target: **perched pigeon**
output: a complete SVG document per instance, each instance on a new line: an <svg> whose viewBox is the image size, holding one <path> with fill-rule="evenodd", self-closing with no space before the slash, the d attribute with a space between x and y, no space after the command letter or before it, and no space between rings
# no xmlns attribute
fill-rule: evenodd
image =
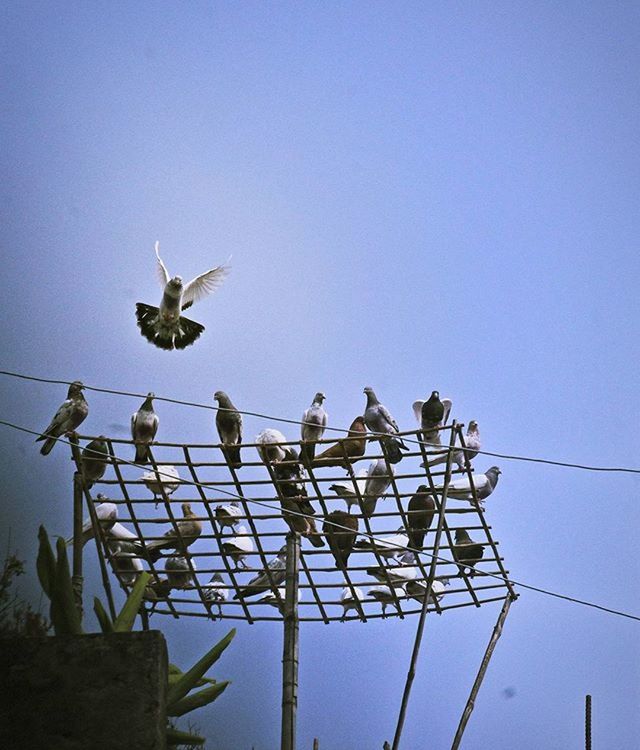
<svg viewBox="0 0 640 750"><path fill-rule="evenodd" d="M305 482L306 478L306 474L299 460L298 454L294 448L287 446L284 450L284 455L280 460L272 464L272 469L275 480L276 486L280 494L286 497L306 496Z"/></svg>
<svg viewBox="0 0 640 750"><path fill-rule="evenodd" d="M352 505L358 506L358 495L354 487L353 481L347 482L340 482L330 485L328 489L345 500L350 514ZM355 482L357 489L361 496L364 496L365 488L367 480L367 469L361 469L355 476Z"/></svg>
<svg viewBox="0 0 640 750"><path fill-rule="evenodd" d="M465 569L470 568L469 573L470 577L475 576L476 572L473 568L482 558L484 554L484 546L482 543L474 542L470 537L466 529L458 528L455 532L455 543L452 548L453 557L458 565L460 576L465 575Z"/></svg>
<svg viewBox="0 0 640 750"><path fill-rule="evenodd" d="M166 350L183 349L195 341L205 329L203 325L182 316L181 312L219 287L230 269L226 266L218 266L196 277L184 286L180 276L171 277L159 255L159 243L155 242L155 249L157 260L157 275L164 292L159 308L142 303L136 303L136 314L138 326L146 339L158 347Z"/></svg>
<svg viewBox="0 0 640 750"><path fill-rule="evenodd" d="M280 445L288 443L286 437L278 430L271 428L267 428L259 433L255 438L255 442L258 446L257 449L261 459L265 463L272 463L280 461L284 459L286 445Z"/></svg>
<svg viewBox="0 0 640 750"><path fill-rule="evenodd" d="M315 441L322 439L328 420L328 416L322 405L326 397L323 392L317 392L311 405L304 413L302 418L301 433L301 439L304 441L301 447L301 457L303 461L312 460L315 454Z"/></svg>
<svg viewBox="0 0 640 750"><path fill-rule="evenodd" d="M211 578L209 583L201 586L205 603L210 612L213 605L217 605L218 611L218 617L222 617L222 609L221 605L228 600L229 593L228 588L224 583L221 573L215 573ZM212 620L216 617L212 615Z"/></svg>
<svg viewBox="0 0 640 750"><path fill-rule="evenodd" d="M365 516L370 517L374 514L377 502L380 497L384 495L391 482L391 478L394 472L393 467L387 465L384 459L381 458L374 461L369 465L362 504L363 504L362 511Z"/></svg>
<svg viewBox="0 0 640 750"><path fill-rule="evenodd" d="M235 469L241 468L241 450L240 446L242 442L242 416L235 407L226 393L220 390L215 392L214 399L218 404L218 410L216 414L216 426L220 440L223 445L223 453L230 466Z"/></svg>
<svg viewBox="0 0 640 750"><path fill-rule="evenodd" d="M343 614L340 621L344 622L347 618L347 613L352 609L358 611L360 619L363 619L363 613L362 606L360 603L366 599L365 594L361 588L357 587L345 587L342 591L340 599L343 609Z"/></svg>
<svg viewBox="0 0 640 750"><path fill-rule="evenodd" d="M427 586L427 582L423 580L414 580L407 584L406 592L409 597L419 602L423 602L426 592ZM445 588L450 583L449 578L443 578L441 579L434 579L429 598L430 604L441 600L445 592Z"/></svg>
<svg viewBox="0 0 640 750"><path fill-rule="evenodd" d="M277 597L273 591L269 591L263 594L258 600L259 603L267 604L276 608L277 608L281 615L284 615L285 610L286 586L277 587L277 591L280 597ZM301 590L299 587L298 592L298 602L301 598Z"/></svg>
<svg viewBox="0 0 640 750"><path fill-rule="evenodd" d="M408 543L408 536L404 527L400 527L395 534L378 535L374 538L364 538L358 541L355 545L358 549L375 551L379 555L387 559L394 559L406 550Z"/></svg>
<svg viewBox="0 0 640 750"><path fill-rule="evenodd" d="M358 521L357 517L353 516L342 510L338 509L328 514L323 524L323 530L332 554L336 562L337 567L341 569L347 566L349 557L353 549L358 529Z"/></svg>
<svg viewBox="0 0 640 750"><path fill-rule="evenodd" d="M450 399L440 399L438 391L433 391L428 401L418 400L413 403L412 407L417 420L424 432L424 439L428 444L441 445L441 440L439 428L446 424L452 407L452 403Z"/></svg>
<svg viewBox="0 0 640 750"><path fill-rule="evenodd" d="M497 484L501 471L497 466L493 466L483 474L473 475L473 480L480 507L484 508L483 501L491 495ZM449 485L448 497L456 499L466 500L473 504L473 494L471 486L471 482L468 476L464 476L451 481Z"/></svg>
<svg viewBox="0 0 640 750"><path fill-rule="evenodd" d="M401 613L400 603L397 601L406 597L404 585L390 587L381 585L369 588L368 596L382 604L382 617L386 619L386 607L390 605L394 606L399 614Z"/></svg>
<svg viewBox="0 0 640 750"><path fill-rule="evenodd" d="M469 461L471 461L477 455L481 447L479 431L477 422L473 420L469 423L465 439L466 448L458 447L453 451L452 460L460 470L466 469L465 456L465 452ZM427 462L430 467L440 464L445 463L447 459L448 449L434 451L428 450L427 453L428 458ZM423 462L421 466L426 466Z"/></svg>
<svg viewBox="0 0 640 750"><path fill-rule="evenodd" d="M111 502L103 495L99 493L97 497L98 502L94 507L96 519L106 535L117 521L118 513L117 505ZM84 521L82 529L82 546L84 546L88 541L94 537L94 532L91 517ZM73 536L66 540L67 545L73 544Z"/></svg>
<svg viewBox="0 0 640 750"><path fill-rule="evenodd" d="M101 435L87 444L82 451L81 458L81 472L87 488L89 489L104 476L107 466L110 461L110 457L107 443L105 437Z"/></svg>
<svg viewBox="0 0 640 750"><path fill-rule="evenodd" d="M253 542L244 525L237 526L234 536L227 539L221 543L221 547L224 553L230 556L234 561L236 568L242 567L246 568L245 558L254 551L254 547Z"/></svg>
<svg viewBox="0 0 640 750"><path fill-rule="evenodd" d="M239 518L243 515L243 511L238 501L232 501L229 503L222 504L216 506L214 513L217 521L221 527L227 526L232 527L239 523Z"/></svg>
<svg viewBox="0 0 640 750"><path fill-rule="evenodd" d="M109 530L108 535L110 538L117 541L135 545L137 550L140 542L139 537L124 526L123 524L116 522ZM98 498L102 497L98 494Z"/></svg>
<svg viewBox="0 0 640 750"><path fill-rule="evenodd" d="M279 551L277 556L268 562L267 568L259 573L251 579L247 585L243 587L234 595L233 599L245 598L253 596L273 586L277 587L284 582L286 575L286 559L287 549L285 544Z"/></svg>
<svg viewBox="0 0 640 750"><path fill-rule="evenodd" d="M135 459L135 463L140 464L144 464L149 463L150 459L148 447L154 439L159 425L159 419L153 408L154 393L148 393L147 397L138 410L131 416L131 434L136 447Z"/></svg>
<svg viewBox="0 0 640 750"><path fill-rule="evenodd" d="M415 566L415 557L413 552L405 552L392 566L367 568L366 573L375 578L382 583L388 585L389 581L394 587L405 584L409 581L415 579L417 575L417 570Z"/></svg>
<svg viewBox="0 0 640 750"><path fill-rule="evenodd" d="M176 521L176 525L167 531L162 538L149 542L146 547L150 560L154 561L158 559L162 550L169 549L183 550L188 547L199 538L202 531L202 522L192 510L190 502L182 503L183 518Z"/></svg>
<svg viewBox="0 0 640 750"><path fill-rule="evenodd" d="M283 513L283 518L291 530L300 533L303 537L308 538L312 545L318 548L324 546L324 542L316 527L314 517L307 511L310 504L306 496L282 498L280 498L280 502Z"/></svg>
<svg viewBox="0 0 640 750"><path fill-rule="evenodd" d="M69 386L67 398L59 408L45 431L35 441L45 441L39 452L43 455L49 454L56 442L56 439L76 429L88 415L88 404L82 393L84 386L80 381L75 381Z"/></svg>
<svg viewBox="0 0 640 750"><path fill-rule="evenodd" d="M167 575L167 579L172 589L183 589L189 587L193 582L191 570L187 561L183 556L171 556L166 559L164 570ZM195 560L192 559L191 564L195 571Z"/></svg>
<svg viewBox="0 0 640 750"><path fill-rule="evenodd" d="M157 576L152 576L144 590L143 599L154 603L150 611L152 614L157 603L157 602L168 597L171 591L171 584L167 578L161 578Z"/></svg>
<svg viewBox="0 0 640 750"><path fill-rule="evenodd" d="M347 469L345 454L351 462L364 455L366 448L366 428L363 416L358 416L353 421L349 429L347 437L341 439L335 444L331 446L320 454L314 460L314 466L341 466Z"/></svg>
<svg viewBox="0 0 640 750"><path fill-rule="evenodd" d="M165 496L169 496L178 489L180 483L180 479L178 471L176 467L172 465L158 465L156 469L144 473L141 478L145 485L153 493L157 508L157 501L162 500L163 491Z"/></svg>
<svg viewBox="0 0 640 750"><path fill-rule="evenodd" d="M143 566L141 558L133 551L127 542L123 542L113 539L108 542L108 548L110 553L109 562L113 571L121 582L125 585L130 586L134 585L139 575L143 570Z"/></svg>
<svg viewBox="0 0 640 750"><path fill-rule="evenodd" d="M407 517L409 528L409 544L412 548L421 550L423 547L425 535L431 525L436 509L434 498L428 493L428 489L426 485L420 485L415 493L409 501Z"/></svg>
<svg viewBox="0 0 640 750"><path fill-rule="evenodd" d="M374 433L390 435L396 435L399 431L398 425L385 406L379 402L372 388L367 386L364 391L367 397L367 403L364 415L365 424L370 431ZM385 442L391 463L397 463L403 458L400 449L409 450L404 442L397 438L390 438Z"/></svg>

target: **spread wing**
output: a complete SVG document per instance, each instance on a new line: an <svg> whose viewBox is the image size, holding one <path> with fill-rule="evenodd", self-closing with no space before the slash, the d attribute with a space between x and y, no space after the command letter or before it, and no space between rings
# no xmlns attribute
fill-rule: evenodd
<svg viewBox="0 0 640 750"><path fill-rule="evenodd" d="M422 407L426 400L416 400L412 405L413 412L419 425L421 425L422 415Z"/></svg>
<svg viewBox="0 0 640 750"><path fill-rule="evenodd" d="M193 304L214 291L222 284L230 269L228 265L223 265L214 268L196 277L187 284L184 288L182 303L183 310L189 307Z"/></svg>
<svg viewBox="0 0 640 750"><path fill-rule="evenodd" d="M155 246L155 251L157 259L156 272L158 280L162 288L164 288L171 278L168 271L159 254L159 241L156 241Z"/></svg>

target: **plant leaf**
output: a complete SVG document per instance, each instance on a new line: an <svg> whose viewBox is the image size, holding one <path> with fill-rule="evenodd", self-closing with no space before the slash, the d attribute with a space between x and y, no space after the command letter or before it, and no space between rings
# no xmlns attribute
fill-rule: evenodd
<svg viewBox="0 0 640 750"><path fill-rule="evenodd" d="M186 732L175 729L171 727L167 727L166 733L167 745L171 746L182 745L204 745L206 738Z"/></svg>
<svg viewBox="0 0 640 750"><path fill-rule="evenodd" d="M135 584L124 605L113 624L113 632L129 632L131 631L142 602L144 592L151 575L147 572L143 572L138 577Z"/></svg>
<svg viewBox="0 0 640 750"><path fill-rule="evenodd" d="M235 636L236 632L235 627L222 639L216 644L187 672L179 679L174 684L170 685L167 695L167 705L168 707L175 703L185 696L195 687L198 680L203 677L204 673L215 663Z"/></svg>
<svg viewBox="0 0 640 750"><path fill-rule="evenodd" d="M94 599L94 610L100 626L103 633L109 633L113 632L113 624L108 614L105 610L100 600L96 596Z"/></svg>
<svg viewBox="0 0 640 750"><path fill-rule="evenodd" d="M189 695L167 706L167 714L170 716L181 716L191 711L209 704L218 698L230 683L229 681L224 681L203 689L192 695Z"/></svg>
<svg viewBox="0 0 640 750"><path fill-rule="evenodd" d="M51 599L54 586L56 563L46 529L41 525L38 532L39 548L36 564L37 573L42 588L46 596Z"/></svg>
<svg viewBox="0 0 640 750"><path fill-rule="evenodd" d="M57 554L56 581L53 594L59 608L60 622L63 628L62 633L56 627L56 634L81 634L82 632L80 614L77 607L69 570L65 540L59 536L56 544Z"/></svg>

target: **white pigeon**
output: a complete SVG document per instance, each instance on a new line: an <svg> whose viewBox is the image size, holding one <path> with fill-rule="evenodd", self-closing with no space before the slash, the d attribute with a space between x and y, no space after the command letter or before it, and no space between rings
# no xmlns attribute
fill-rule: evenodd
<svg viewBox="0 0 640 750"><path fill-rule="evenodd" d="M428 583L424 580L414 580L407 583L406 591L407 595L417 601L423 603ZM446 586L449 586L450 581L449 578L444 578L440 579L434 579L429 598L429 603L439 602L444 596Z"/></svg>
<svg viewBox="0 0 640 750"><path fill-rule="evenodd" d="M267 568L261 571L252 578L247 585L242 587L232 598L236 599L250 597L265 590L273 585L277 587L283 582L286 576L286 558L287 548L285 544L280 549L276 557L267 562Z"/></svg>
<svg viewBox="0 0 640 750"><path fill-rule="evenodd" d="M157 468L144 473L141 477L141 479L154 496L155 500L161 500L162 493L168 497L177 490L180 484L180 478L179 473L176 467L172 465L157 465Z"/></svg>
<svg viewBox="0 0 640 750"><path fill-rule="evenodd" d="M75 381L69 386L67 398L59 407L46 430L34 442L45 441L40 450L42 455L47 455L52 449L58 438L76 429L88 415L88 404L82 393L84 386L80 381Z"/></svg>
<svg viewBox="0 0 640 750"><path fill-rule="evenodd" d="M347 586L342 590L340 599L343 609L343 614L340 621L344 622L347 618L347 614L351 609L357 610L361 619L363 618L360 612L362 608L360 603L366 599L366 596L362 589L358 587L351 588Z"/></svg>
<svg viewBox="0 0 640 750"><path fill-rule="evenodd" d="M405 551L408 545L409 541L408 535L404 527L400 527L395 534L378 535L374 538L370 538L366 537L356 542L355 547L360 549L376 551L381 556L387 559L393 559Z"/></svg>
<svg viewBox="0 0 640 750"><path fill-rule="evenodd" d="M345 500L350 514L352 506L358 506L358 496L354 488L353 481L336 482L329 487L329 490ZM367 479L367 469L360 469L355 476L355 482L361 496L364 496Z"/></svg>
<svg viewBox="0 0 640 750"><path fill-rule="evenodd" d="M218 617L222 617L222 609L221 605L228 600L229 592L228 587L224 584L224 580L221 574L218 572L213 575L208 583L201 586L205 603L210 612L213 605L217 605L218 611ZM212 620L216 617L212 615Z"/></svg>
<svg viewBox="0 0 640 750"><path fill-rule="evenodd" d="M122 523L117 522L112 525L108 533L108 536L113 539L118 541L133 542L139 542L138 536L125 527Z"/></svg>
<svg viewBox="0 0 640 750"><path fill-rule="evenodd" d="M403 584L391 587L382 585L369 588L368 592L368 596L382 604L382 616L386 619L386 606L393 605L400 614L401 612L399 601L407 596Z"/></svg>
<svg viewBox="0 0 640 750"><path fill-rule="evenodd" d="M501 471L498 466L493 466L483 474L473 474L473 483L475 487L480 507L484 508L483 501L491 495L497 484ZM449 485L448 497L467 501L473 506L473 493L469 476L463 476L451 481Z"/></svg>
<svg viewBox="0 0 640 750"><path fill-rule="evenodd" d="M278 430L271 428L266 428L256 436L255 441L258 452L263 462L270 463L282 461L285 458L287 445L279 445L288 443L286 437Z"/></svg>
<svg viewBox="0 0 640 750"><path fill-rule="evenodd" d="M118 515L117 505L111 502L103 495L99 493L97 498L100 502L94 506L96 518L103 530L103 533L108 533L116 522ZM88 541L94 537L94 532L91 517L84 520L82 531L82 546L84 546ZM71 537L65 542L69 545L73 544L73 537Z"/></svg>
<svg viewBox="0 0 640 750"><path fill-rule="evenodd" d="M406 552L398 559L396 559L395 564L387 567L379 567L367 568L366 573L375 578L383 584L397 586L403 585L416 578L417 574L417 569L415 566L415 556L413 552Z"/></svg>
<svg viewBox="0 0 640 750"><path fill-rule="evenodd" d="M304 413L302 417L301 434L301 438L304 443L301 447L301 458L311 460L314 458L316 445L312 442L322 439L324 433L328 422L328 415L322 404L326 397L324 393L317 392L311 405Z"/></svg>
<svg viewBox="0 0 640 750"><path fill-rule="evenodd" d="M242 567L246 568L245 558L254 551L254 547L253 542L244 525L239 525L234 536L224 540L221 544L222 550L231 557L234 561L236 568Z"/></svg>
<svg viewBox="0 0 640 750"><path fill-rule="evenodd" d="M153 408L153 400L155 396L151 391L141 406L131 417L131 434L136 447L135 459L135 463L140 464L149 463L150 459L149 452L149 445L154 440L159 424L159 418Z"/></svg>
<svg viewBox="0 0 640 750"><path fill-rule="evenodd" d="M159 308L142 303L136 303L136 314L138 326L146 339L158 347L165 350L182 349L196 341L204 330L204 326L181 315L182 311L214 291L222 284L229 270L228 266L224 265L215 267L199 275L184 285L180 276L171 277L159 254L159 241L155 245L157 277L164 291Z"/></svg>
<svg viewBox="0 0 640 750"><path fill-rule="evenodd" d="M138 576L143 570L142 562L139 556L133 552L127 542L121 542L117 540L107 542L110 552L109 563L113 571L121 582L128 586L134 585Z"/></svg>
<svg viewBox="0 0 640 750"><path fill-rule="evenodd" d="M276 597L273 591L269 591L260 596L257 601L260 603L267 604L276 608L277 608L282 616L284 613L284 604L286 596L286 586L282 586L277 588L279 594L279 598ZM298 602L300 602L302 590L298 587Z"/></svg>
<svg viewBox="0 0 640 750"><path fill-rule="evenodd" d="M232 502L219 505L216 506L214 513L217 521L221 527L227 526L232 527L239 523L239 519L243 514L239 501L232 501Z"/></svg>
<svg viewBox="0 0 640 750"><path fill-rule="evenodd" d="M391 482L391 477L394 473L393 464L388 466L383 458L372 461L368 468L363 499L363 514L368 517L372 516L375 510L378 499L384 495Z"/></svg>
<svg viewBox="0 0 640 750"><path fill-rule="evenodd" d="M456 448L453 452L452 457L452 463L456 464L460 470L464 470L466 466L464 453L466 453L470 462L478 453L481 447L478 423L474 420L470 420L465 438L465 447L464 451L461 446ZM444 463L446 463L448 450L444 449L442 450L427 450L427 462L430 467Z"/></svg>
<svg viewBox="0 0 640 750"><path fill-rule="evenodd" d="M186 588L193 582L191 570L187 561L183 556L171 556L166 559L165 566L165 571L167 575L167 580L172 588L182 589ZM191 563L194 570L196 569L195 561L192 557Z"/></svg>

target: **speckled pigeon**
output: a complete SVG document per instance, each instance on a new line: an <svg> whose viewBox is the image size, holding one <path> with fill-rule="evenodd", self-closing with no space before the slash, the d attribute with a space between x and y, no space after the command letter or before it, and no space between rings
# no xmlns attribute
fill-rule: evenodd
<svg viewBox="0 0 640 750"><path fill-rule="evenodd" d="M47 455L56 443L56 439L76 429L88 415L88 404L82 393L84 386L80 381L75 381L69 386L67 398L59 408L45 431L35 441L45 441L40 450L42 455Z"/></svg>

